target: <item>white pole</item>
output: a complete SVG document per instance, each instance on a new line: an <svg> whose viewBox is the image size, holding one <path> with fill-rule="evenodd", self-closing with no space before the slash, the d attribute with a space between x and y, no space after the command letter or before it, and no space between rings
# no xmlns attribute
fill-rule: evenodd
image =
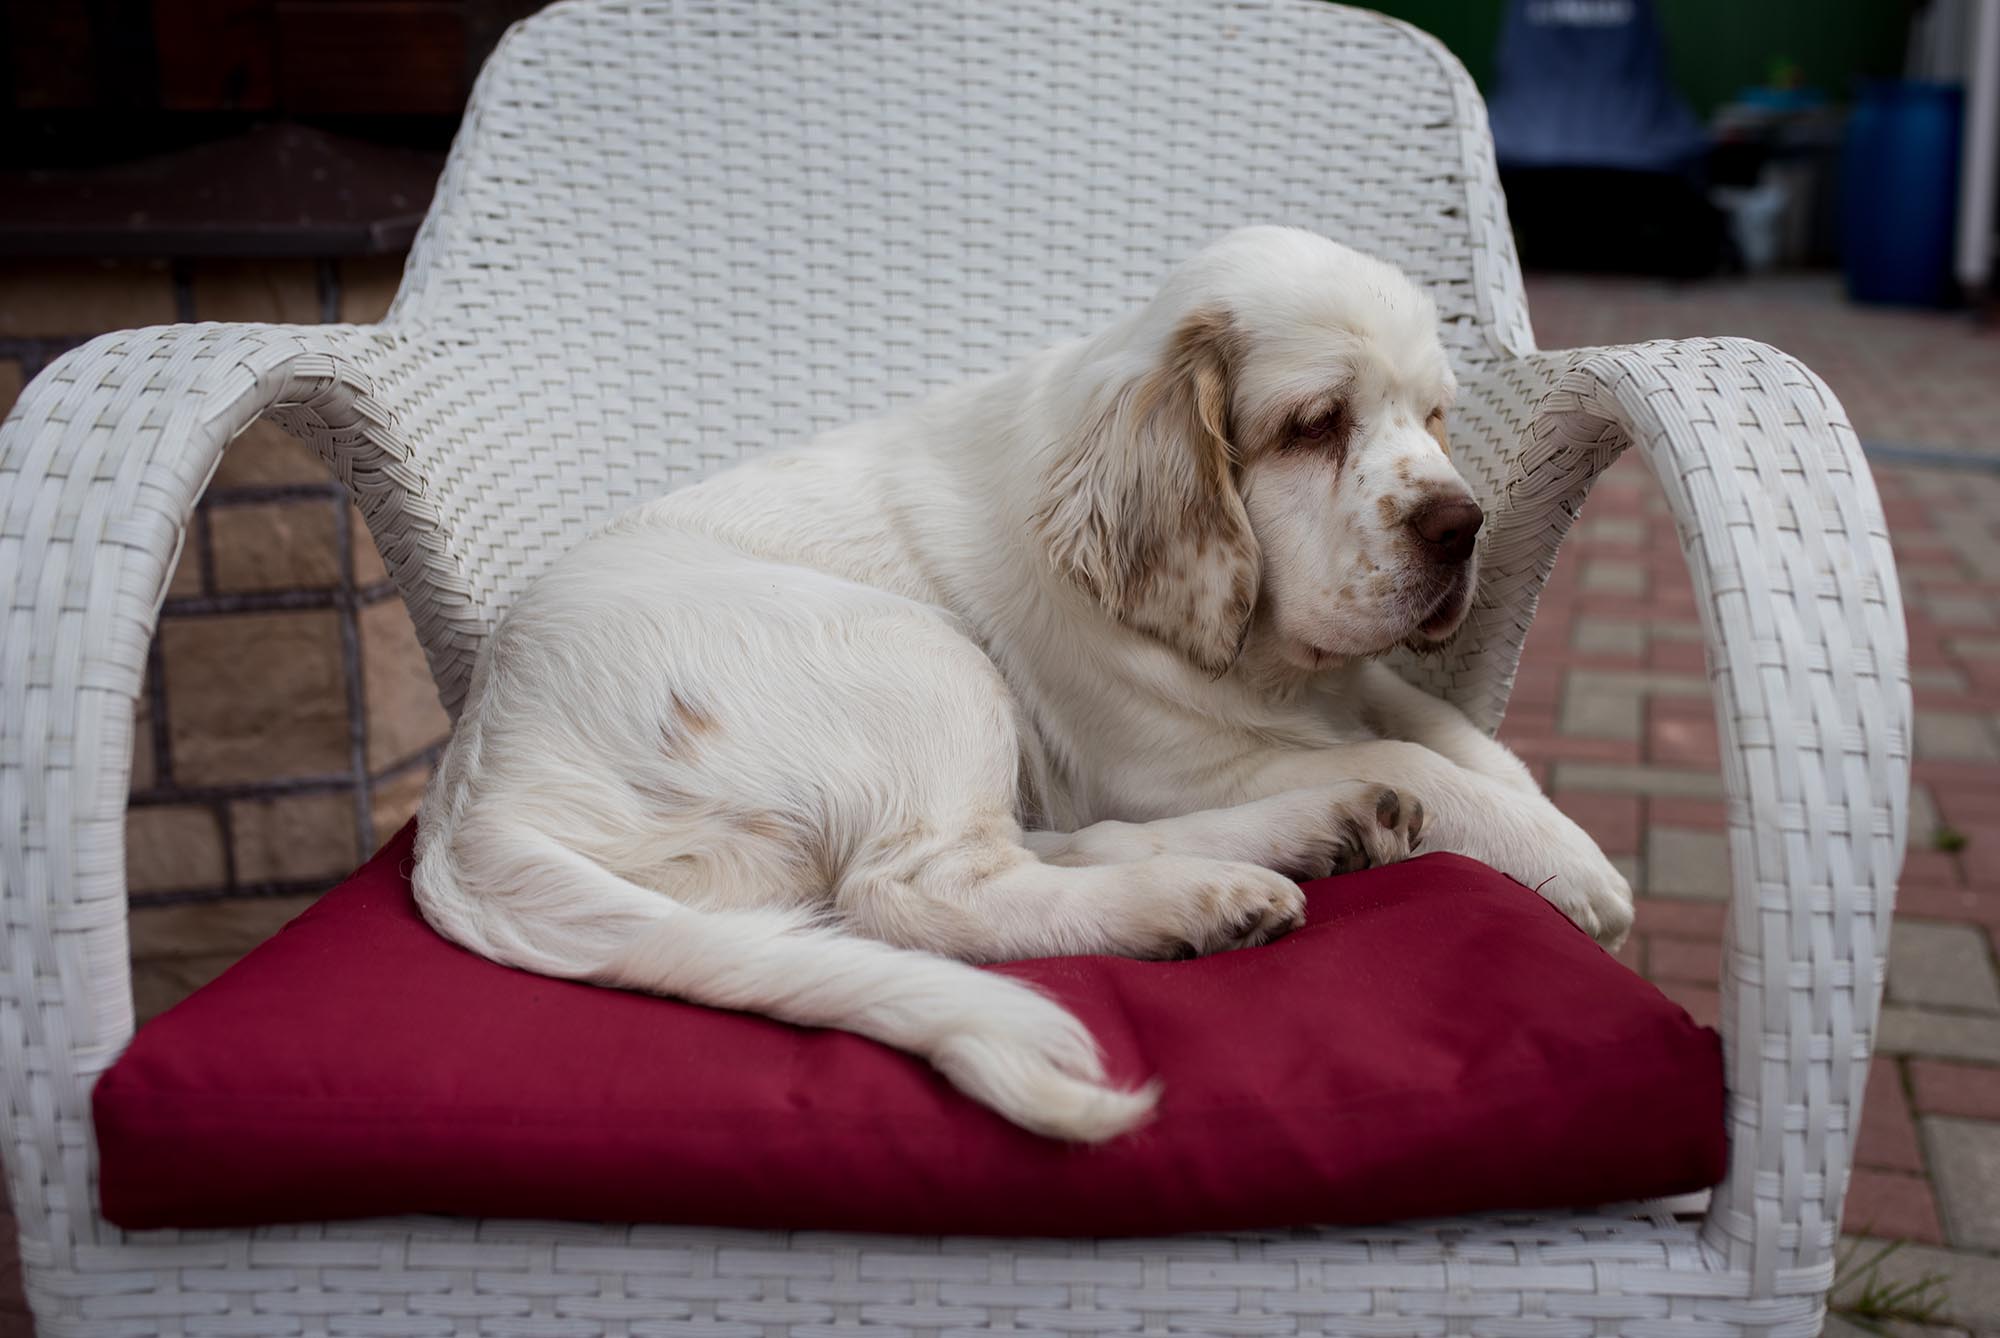
<svg viewBox="0 0 2000 1338"><path fill-rule="evenodd" d="M2000 154L2000 0L1975 0L1965 106L1956 254L1957 277L1968 292L1984 290L1990 276L1994 241L1996 156Z"/></svg>

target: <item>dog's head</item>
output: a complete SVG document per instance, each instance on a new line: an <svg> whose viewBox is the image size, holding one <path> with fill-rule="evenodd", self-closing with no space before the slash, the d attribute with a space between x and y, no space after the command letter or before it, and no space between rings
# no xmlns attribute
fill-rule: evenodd
<svg viewBox="0 0 2000 1338"><path fill-rule="evenodd" d="M1402 646L1433 647L1453 634L1469 608L1476 582L1475 540L1484 517L1447 454L1446 422L1455 387L1430 301L1393 267L1303 230L1259 226L1234 232L1181 267L1144 311L1082 348L1055 400L1073 406L1075 430L1053 450L1037 525L1061 569L1125 623L1168 644L1211 673L1224 672L1254 634L1261 652L1305 672Z"/></svg>

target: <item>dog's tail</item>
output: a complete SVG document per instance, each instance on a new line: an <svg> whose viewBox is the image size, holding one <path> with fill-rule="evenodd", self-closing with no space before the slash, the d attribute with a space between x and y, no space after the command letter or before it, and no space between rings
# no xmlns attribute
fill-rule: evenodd
<svg viewBox="0 0 2000 1338"><path fill-rule="evenodd" d="M1088 1142L1107 1140L1144 1122L1158 1099L1156 1085L1126 1091L1108 1083L1096 1043L1082 1023L1032 986L952 960L860 938L782 910L697 910L625 880L547 835L529 830L478 830L460 811L429 831L420 826L413 882L426 918L444 935L493 959L539 973L667 995L699 1004L755 1012L788 1022L848 1030L923 1057L963 1092L1024 1128L1046 1136ZM426 813L446 807L426 801Z"/></svg>

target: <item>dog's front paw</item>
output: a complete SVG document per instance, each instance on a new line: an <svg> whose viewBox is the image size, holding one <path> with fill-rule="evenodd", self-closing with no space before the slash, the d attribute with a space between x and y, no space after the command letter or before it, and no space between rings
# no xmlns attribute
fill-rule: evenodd
<svg viewBox="0 0 2000 1338"><path fill-rule="evenodd" d="M1420 849L1426 813L1422 802L1409 792L1377 784L1359 783L1335 787L1331 796L1323 796L1329 808L1282 871L1305 881L1403 861Z"/></svg>
<svg viewBox="0 0 2000 1338"><path fill-rule="evenodd" d="M1618 951L1634 923L1633 895L1627 880L1608 859L1594 849L1576 853L1561 861L1557 868L1535 884L1536 890L1608 951Z"/></svg>
<svg viewBox="0 0 2000 1338"><path fill-rule="evenodd" d="M1305 918L1305 898L1298 886L1285 876L1251 864L1195 859L1171 859L1172 874L1149 900L1149 912L1137 956L1180 959L1266 943L1300 926Z"/></svg>

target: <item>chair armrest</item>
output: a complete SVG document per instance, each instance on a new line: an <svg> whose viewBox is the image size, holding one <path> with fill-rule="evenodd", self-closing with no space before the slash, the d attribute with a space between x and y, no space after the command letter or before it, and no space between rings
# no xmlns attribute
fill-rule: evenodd
<svg viewBox="0 0 2000 1338"><path fill-rule="evenodd" d="M130 773L134 706L154 627L193 507L231 439L266 412L315 441L345 480L377 459L395 418L373 394L370 372L394 337L359 328L200 325L107 334L59 358L30 384L0 429L0 916L5 916L0 965L0 1069L6 1084L0 1135L24 1243L56 1254L110 1231L97 1217L89 1093L95 1079L123 1049L133 1031L123 824Z"/></svg>
<svg viewBox="0 0 2000 1338"><path fill-rule="evenodd" d="M1517 443L1478 462L1493 506L1495 593L1486 599L1488 655L1504 665L1488 687L1503 698L1523 632L1557 546L1593 477L1629 443L1641 449L1665 491L1695 586L1717 712L1728 813L1732 898L1723 951L1721 1010L1732 1142L1731 1170L1713 1197L1701 1237L1733 1270L1749 1272L1756 1297L1803 1295L1828 1285L1883 983L1886 943L1906 837L1911 727L1907 639L1888 531L1872 477L1839 402L1811 371L1777 349L1743 340L1720 338L1529 354L1467 385L1474 413Z"/></svg>

